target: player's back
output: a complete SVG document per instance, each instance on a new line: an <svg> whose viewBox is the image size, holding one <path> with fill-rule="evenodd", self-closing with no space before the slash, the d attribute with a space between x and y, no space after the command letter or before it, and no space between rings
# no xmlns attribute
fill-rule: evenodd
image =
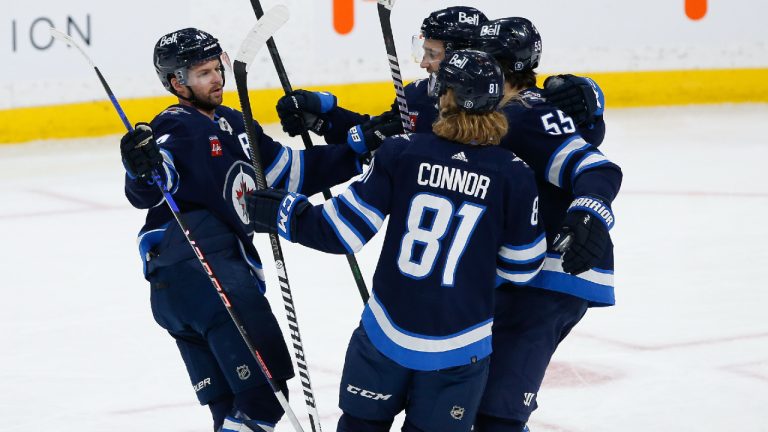
<svg viewBox="0 0 768 432"><path fill-rule="evenodd" d="M582 134L589 131L585 128L577 128L570 117L541 97L540 91L532 88L520 93L519 97L502 108L508 121L509 132L500 145L513 152L530 165L536 176L540 199L540 210L550 247L559 231L569 205L578 196L597 191L610 201L617 194L621 179L621 169L609 160L593 145L585 140ZM610 244L607 251L594 268L579 275L570 275L562 271L560 254L551 249L544 269L538 278L531 282L532 286L563 292L587 299L594 305L614 305L613 278L613 248Z"/></svg>
<svg viewBox="0 0 768 432"><path fill-rule="evenodd" d="M540 235L533 215L536 198L535 182L529 168L510 153L498 147L467 145L449 141L431 134L415 134L387 140L375 157L376 168L385 170L390 181L389 223L373 282L373 296L363 316L363 322L373 343L386 354L417 369L420 359L428 355L416 348L404 349L391 334L400 332L415 341L416 347L436 344L455 351L447 354L434 349L429 364L440 363L443 367L468 363L471 357L480 358L490 353L490 328L492 321L494 288L497 284L499 254L503 246L524 246L533 243ZM536 271L540 261L522 264Z"/></svg>

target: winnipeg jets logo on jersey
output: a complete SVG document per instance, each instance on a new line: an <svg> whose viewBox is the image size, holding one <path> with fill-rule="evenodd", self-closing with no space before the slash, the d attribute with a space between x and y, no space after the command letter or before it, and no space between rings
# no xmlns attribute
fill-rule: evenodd
<svg viewBox="0 0 768 432"><path fill-rule="evenodd" d="M471 24L476 26L480 24L480 19L479 14L472 14L470 15L465 12L459 12L458 20L461 23Z"/></svg>
<svg viewBox="0 0 768 432"><path fill-rule="evenodd" d="M252 167L248 163L241 161L237 161L230 168L227 174L223 194L225 201L232 203L233 209L240 219L243 224L248 225L250 221L248 215L245 200L245 194L256 189L255 174Z"/></svg>

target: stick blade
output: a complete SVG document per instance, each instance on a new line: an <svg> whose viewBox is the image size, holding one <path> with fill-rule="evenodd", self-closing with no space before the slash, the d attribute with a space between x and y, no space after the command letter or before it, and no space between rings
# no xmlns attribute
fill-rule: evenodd
<svg viewBox="0 0 768 432"><path fill-rule="evenodd" d="M288 8L283 5L277 5L269 10L261 17L250 31L244 40L235 58L236 61L246 64L246 68L254 60L256 55L261 48L274 34L278 30L288 21L290 14Z"/></svg>
<svg viewBox="0 0 768 432"><path fill-rule="evenodd" d="M49 30L52 37L55 39L65 43L71 47L75 47L86 59L89 63L91 67L95 67L94 63L83 49L68 35L52 27Z"/></svg>
<svg viewBox="0 0 768 432"><path fill-rule="evenodd" d="M378 0L378 4L382 6L391 11L393 8L396 0Z"/></svg>

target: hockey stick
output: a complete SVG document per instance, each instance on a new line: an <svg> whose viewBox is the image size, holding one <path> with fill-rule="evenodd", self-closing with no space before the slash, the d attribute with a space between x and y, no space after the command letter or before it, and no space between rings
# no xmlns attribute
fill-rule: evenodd
<svg viewBox="0 0 768 432"><path fill-rule="evenodd" d="M286 94L293 90L276 46L274 39L270 38L266 43L283 89ZM345 254L346 257L361 298L365 305L370 297L358 263L354 254ZM257 19L260 19L264 13L259 0L251 0L251 4ZM308 132L304 131L301 135L304 144L306 148L312 148L313 144ZM325 200L330 200L332 196L329 190L325 189L322 193Z"/></svg>
<svg viewBox="0 0 768 432"><path fill-rule="evenodd" d="M268 28L261 31L253 31L248 34L236 56L233 67L238 95L240 102L249 144L249 152L253 168L256 173L256 185L258 189L266 189L268 185L265 177L256 135L252 111L248 94L247 81L248 66L254 59L259 50L276 29L288 20L289 12L285 6L280 5L273 8L258 20L257 27L261 24ZM303 388L304 397L311 425L313 432L321 432L321 426L304 351L294 304L279 238L276 234L269 234L270 242L276 267L293 344L294 352ZM263 18L271 14L279 17L283 21L279 23L273 23Z"/></svg>
<svg viewBox="0 0 768 432"><path fill-rule="evenodd" d="M218 278L215 274L212 267L208 262L203 252L197 244L190 230L184 221L180 211L171 194L166 188L157 170L153 170L152 175L153 181L161 191L173 215L209 279L219 295L221 300L245 343L259 365L260 369L297 432L304 432L284 395L273 378L266 364L247 333L237 313L233 310L232 305ZM99 69L81 47L69 36L51 27L50 32L53 37L75 47L85 58L95 71L113 106L128 131L132 132L133 128L120 104ZM263 20L273 20L277 18L267 15Z"/></svg>
<svg viewBox="0 0 768 432"><path fill-rule="evenodd" d="M394 6L395 0L378 0L377 8L384 39L385 47L389 61L391 73L402 123L405 131L413 132L413 128L405 96L403 83L391 25L391 11Z"/></svg>

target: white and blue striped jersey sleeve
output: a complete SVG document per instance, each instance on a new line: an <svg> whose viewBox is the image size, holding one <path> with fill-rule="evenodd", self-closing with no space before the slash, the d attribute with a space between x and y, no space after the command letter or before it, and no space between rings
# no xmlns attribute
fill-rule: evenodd
<svg viewBox="0 0 768 432"><path fill-rule="evenodd" d="M524 165L520 163L518 169L512 170L516 173L511 191L511 195L507 197L506 216L506 223L502 245L499 249L497 256L496 281L498 285L509 283L516 285L525 285L535 277L541 270L546 256L547 242L543 227L539 222L538 209L538 193L532 172L528 169L519 169Z"/></svg>
<svg viewBox="0 0 768 432"><path fill-rule="evenodd" d="M341 194L318 206L314 206L298 215L296 241L306 246L329 253L348 254L357 252L380 230L389 211L390 197L392 192L391 181L380 155L377 154L364 175L352 184Z"/></svg>
<svg viewBox="0 0 768 432"><path fill-rule="evenodd" d="M266 180L269 187L310 196L322 190L347 181L359 173L359 165L356 153L347 145L331 146L320 146L298 150L279 143L266 134L256 122L256 137Z"/></svg>
<svg viewBox="0 0 768 432"><path fill-rule="evenodd" d="M163 188L173 194L175 194L179 188L181 179L175 165L172 152L175 147L187 145L186 139L182 137L174 139L170 133L166 133L156 138L163 160L162 168L157 172L161 176ZM126 172L125 187L125 194L129 201L135 208L146 209L161 205L165 198L156 185L152 184L146 180L131 178Z"/></svg>

